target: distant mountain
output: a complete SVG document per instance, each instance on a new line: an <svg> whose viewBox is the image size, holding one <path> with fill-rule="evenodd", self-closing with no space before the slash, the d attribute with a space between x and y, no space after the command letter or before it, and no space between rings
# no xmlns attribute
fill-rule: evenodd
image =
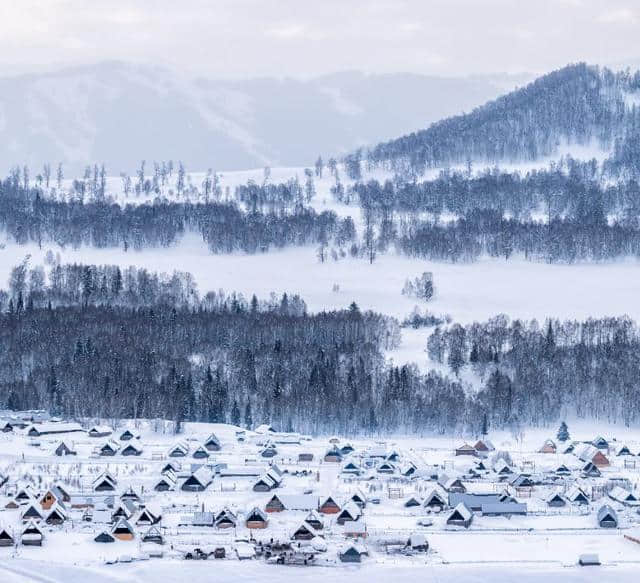
<svg viewBox="0 0 640 583"><path fill-rule="evenodd" d="M464 112L527 80L527 76L494 75L489 77L443 78L409 74L369 75L357 72L345 72L308 80L278 79L259 79L242 81L195 79L161 68L105 62L99 65L69 68L54 72L0 78L0 171L4 173L15 164L27 164L36 171L43 163L63 161L69 173L78 173L85 164L104 162L110 172L132 171L139 160L183 160L188 169L235 169L273 165L310 165L318 154L339 154L407 132L447 116Z"/></svg>
<svg viewBox="0 0 640 583"><path fill-rule="evenodd" d="M513 91L466 114L448 118L433 124L426 129L378 145L368 150L367 157L375 164L398 169L408 168L420 172L426 168L463 163L468 160L479 160L487 163L529 161L557 154L563 145L593 146L613 153L612 162L638 159L638 138L640 127L640 72L634 74L627 71L618 73L584 64L575 64L545 75L522 88Z"/></svg>

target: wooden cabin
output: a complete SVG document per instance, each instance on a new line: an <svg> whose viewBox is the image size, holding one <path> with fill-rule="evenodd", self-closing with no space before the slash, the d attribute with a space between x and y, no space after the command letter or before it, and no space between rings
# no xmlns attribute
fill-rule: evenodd
<svg viewBox="0 0 640 583"><path fill-rule="evenodd" d="M59 504L55 504L50 510L45 522L50 525L55 525L57 526L62 524L66 521L68 517L64 507Z"/></svg>
<svg viewBox="0 0 640 583"><path fill-rule="evenodd" d="M44 537L43 533L39 526L31 519L26 525L23 530L21 536L21 544L25 546L42 546L42 544Z"/></svg>
<svg viewBox="0 0 640 583"><path fill-rule="evenodd" d="M189 447L186 443L180 442L173 445L169 450L167 456L173 458L186 457L189 451Z"/></svg>
<svg viewBox="0 0 640 583"><path fill-rule="evenodd" d="M119 439L122 441L129 441L133 439L140 439L140 435L139 432L131 429L126 429L120 434Z"/></svg>
<svg viewBox="0 0 640 583"><path fill-rule="evenodd" d="M224 509L216 515L215 520L215 526L220 529L235 528L237 523L237 517L230 509Z"/></svg>
<svg viewBox="0 0 640 583"><path fill-rule="evenodd" d="M307 452L302 452L298 454L298 462L311 462L315 459L313 453Z"/></svg>
<svg viewBox="0 0 640 583"><path fill-rule="evenodd" d="M114 456L118 451L120 447L118 443L110 440L108 441L99 448L98 452L100 456Z"/></svg>
<svg viewBox="0 0 640 583"><path fill-rule="evenodd" d="M133 441L129 443L122 449L121 454L123 456L140 456L143 452L142 447L137 443Z"/></svg>
<svg viewBox="0 0 640 583"><path fill-rule="evenodd" d="M597 515L598 525L601 528L618 528L618 518L616 513L614 509L607 505L603 505L598 511L598 517Z"/></svg>
<svg viewBox="0 0 640 583"><path fill-rule="evenodd" d="M245 523L247 528L252 529L262 529L266 528L268 524L268 520L267 516L263 511L256 507L254 507L247 515Z"/></svg>
<svg viewBox="0 0 640 583"><path fill-rule="evenodd" d="M213 480L213 475L205 466L201 466L186 479L181 486L181 490L192 492L200 492L206 490Z"/></svg>
<svg viewBox="0 0 640 583"><path fill-rule="evenodd" d="M112 434L112 430L111 427L103 425L98 425L91 427L87 433L89 437L96 438L106 437Z"/></svg>
<svg viewBox="0 0 640 583"><path fill-rule="evenodd" d="M336 514L340 512L340 507L337 503L332 496L328 496L318 507L319 512L326 514Z"/></svg>
<svg viewBox="0 0 640 583"><path fill-rule="evenodd" d="M466 443L464 443L455 449L455 456L477 456L477 450L472 446Z"/></svg>
<svg viewBox="0 0 640 583"><path fill-rule="evenodd" d="M115 542L115 538L112 534L107 531L103 531L97 535L94 539L95 542L100 543L111 543Z"/></svg>
<svg viewBox="0 0 640 583"><path fill-rule="evenodd" d="M124 518L120 518L115 524L111 530L111 534L116 538L122 541L129 541L134 539L135 535L134 530L129 522Z"/></svg>
<svg viewBox="0 0 640 583"><path fill-rule="evenodd" d="M317 534L315 528L309 524L305 521L294 531L291 537L294 540L302 540L307 541L313 539Z"/></svg>
<svg viewBox="0 0 640 583"><path fill-rule="evenodd" d="M209 454L210 456L208 449L203 445L199 445L194 451L192 455L193 459L205 459L209 458Z"/></svg>
<svg viewBox="0 0 640 583"><path fill-rule="evenodd" d="M336 521L339 524L343 524L348 521L357 521L360 517L362 515L362 511L359 506L352 502L348 502L340 511L337 516Z"/></svg>
<svg viewBox="0 0 640 583"><path fill-rule="evenodd" d="M164 544L164 538L160 530L157 526L152 526L142 535L141 539L143 543L147 543Z"/></svg>
<svg viewBox="0 0 640 583"><path fill-rule="evenodd" d="M221 451L221 443L215 434L211 433L203 443L204 447L209 451Z"/></svg>
<svg viewBox="0 0 640 583"><path fill-rule="evenodd" d="M77 453L71 444L70 446L62 440L57 446L54 451L55 455L60 457L70 455L76 455Z"/></svg>
<svg viewBox="0 0 640 583"><path fill-rule="evenodd" d="M323 461L331 463L342 463L343 456L340 450L336 445L327 451L324 456Z"/></svg>
<svg viewBox="0 0 640 583"><path fill-rule="evenodd" d="M15 545L15 541L10 531L5 527L0 527L0 547L11 547Z"/></svg>
<svg viewBox="0 0 640 583"><path fill-rule="evenodd" d="M478 453L483 454L487 454L491 451L495 451L495 448L490 440L486 439L479 439L474 446L474 448Z"/></svg>
<svg viewBox="0 0 640 583"><path fill-rule="evenodd" d="M362 557L368 553L364 549L357 544L350 544L345 546L340 550L338 555L341 562L350 563L359 563L362 561Z"/></svg>
<svg viewBox="0 0 640 583"><path fill-rule="evenodd" d="M538 451L539 453L552 454L553 454L557 453L557 447L554 441L550 439L547 439L543 444Z"/></svg>
<svg viewBox="0 0 640 583"><path fill-rule="evenodd" d="M469 527L473 519L473 513L465 504L461 502L453 509L446 520L446 524L452 526L461 526L467 528Z"/></svg>

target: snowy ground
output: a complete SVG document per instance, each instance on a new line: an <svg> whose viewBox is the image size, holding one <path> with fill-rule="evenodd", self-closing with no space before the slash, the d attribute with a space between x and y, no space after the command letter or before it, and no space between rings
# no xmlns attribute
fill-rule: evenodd
<svg viewBox="0 0 640 583"><path fill-rule="evenodd" d="M217 562L214 566L207 562L202 563L170 561L142 563L96 568L52 565L37 561L14 560L10 563L0 564L0 574L5 580L15 583L122 583L149 581L168 583L208 583L213 580L223 582L248 583L263 580L279 583L299 582L304 583L328 580L337 583L387 583L390 579L401 582L418 580L425 583L527 583L544 581L548 583L582 583L615 581L619 583L636 583L638 575L638 565L622 565L576 569L555 566L503 565L434 566L364 565L358 567L324 568L279 567L260 564L244 564L240 569L236 563Z"/></svg>

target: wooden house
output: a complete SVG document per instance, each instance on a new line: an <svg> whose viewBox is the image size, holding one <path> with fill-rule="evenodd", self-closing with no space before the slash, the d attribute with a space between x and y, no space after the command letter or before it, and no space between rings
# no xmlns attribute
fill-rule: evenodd
<svg viewBox="0 0 640 583"><path fill-rule="evenodd" d="M178 442L171 447L168 451L168 457L175 458L186 457L189 451L189 445L183 442Z"/></svg>
<svg viewBox="0 0 640 583"><path fill-rule="evenodd" d="M571 470L565 464L561 464L555 468L554 473L559 476L567 476L571 475Z"/></svg>
<svg viewBox="0 0 640 583"><path fill-rule="evenodd" d="M343 465L341 469L341 473L349 475L361 475L362 471L361 467L353 460L347 460Z"/></svg>
<svg viewBox="0 0 640 583"><path fill-rule="evenodd" d="M260 456L264 458L272 458L276 456L278 452L277 453L277 449L274 444L269 444L260 452Z"/></svg>
<svg viewBox="0 0 640 583"><path fill-rule="evenodd" d="M104 425L97 425L92 427L91 427L87 433L88 437L96 438L107 437L113 433L111 427Z"/></svg>
<svg viewBox="0 0 640 583"><path fill-rule="evenodd" d="M638 504L638 498L631 492L619 486L615 486L607 495L613 500L627 506L634 506Z"/></svg>
<svg viewBox="0 0 640 583"><path fill-rule="evenodd" d="M343 524L348 521L357 521L362 514L362 509L353 502L349 502L341 509L336 518L336 522L339 524Z"/></svg>
<svg viewBox="0 0 640 583"><path fill-rule="evenodd" d="M50 510L45 520L46 523L50 525L60 525L64 523L68 518L67 512L64 507L60 504L55 504Z"/></svg>
<svg viewBox="0 0 640 583"><path fill-rule="evenodd" d="M539 453L554 454L557 452L557 447L554 441L550 439L546 439L543 444L538 451Z"/></svg>
<svg viewBox="0 0 640 583"><path fill-rule="evenodd" d="M215 434L211 433L203 442L204 447L209 451L221 451L221 443Z"/></svg>
<svg viewBox="0 0 640 583"><path fill-rule="evenodd" d="M67 443L61 440L58 445L55 447L54 452L55 455L60 457L70 455L76 455L77 453L75 449L71 443Z"/></svg>
<svg viewBox="0 0 640 583"><path fill-rule="evenodd" d="M172 491L176 489L177 480L174 475L169 475L165 474L157 481L154 487L154 491L161 492Z"/></svg>
<svg viewBox="0 0 640 583"><path fill-rule="evenodd" d="M183 483L181 487L182 491L198 492L206 490L213 480L213 476L209 469L203 466L201 466L188 477Z"/></svg>
<svg viewBox="0 0 640 583"><path fill-rule="evenodd" d="M0 527L0 547L11 547L15 545L15 541L11 532L5 527Z"/></svg>
<svg viewBox="0 0 640 583"><path fill-rule="evenodd" d="M626 444L622 444L617 448L616 452L616 456L632 456L634 455Z"/></svg>
<svg viewBox="0 0 640 583"><path fill-rule="evenodd" d="M445 474L441 474L438 478L437 482L445 491L449 492L453 492L462 493L466 492L466 488L460 479L456 477L450 477Z"/></svg>
<svg viewBox="0 0 640 583"><path fill-rule="evenodd" d="M337 446L334 446L328 450L325 454L323 458L325 462L334 463L342 463L343 456L340 450Z"/></svg>
<svg viewBox="0 0 640 583"><path fill-rule="evenodd" d="M134 530L130 523L124 518L119 518L112 528L111 533L114 537L122 541L129 541L134 539L135 535Z"/></svg>
<svg viewBox="0 0 640 583"><path fill-rule="evenodd" d="M69 501L69 496L64 493L59 486L55 485L45 491L45 493L40 497L39 502L41 506L44 510L48 510L57 503L63 504L64 502Z"/></svg>
<svg viewBox="0 0 640 583"><path fill-rule="evenodd" d="M246 519L245 523L247 528L252 529L262 529L266 528L268 524L268 520L267 516L263 511L256 507L254 507L251 511L247 513Z"/></svg>
<svg viewBox="0 0 640 583"><path fill-rule="evenodd" d="M608 442L605 438L601 436L597 436L591 443L592 445L598 449L603 450L607 450L607 452L609 448L609 444Z"/></svg>
<svg viewBox="0 0 640 583"><path fill-rule="evenodd" d="M378 473L385 474L391 474L395 473L395 467L391 462L385 461L378 466L376 470Z"/></svg>
<svg viewBox="0 0 640 583"><path fill-rule="evenodd" d="M278 487L280 481L276 481L273 476L272 476L267 473L258 478L258 480L253 484L252 490L256 492L267 492L273 489Z"/></svg>
<svg viewBox="0 0 640 583"><path fill-rule="evenodd" d="M120 434L119 439L122 441L129 441L135 439L140 439L140 434L138 431L131 429L127 428Z"/></svg>
<svg viewBox="0 0 640 583"><path fill-rule="evenodd" d="M139 513L135 521L136 526L151 526L157 524L162 519L161 511L153 506L146 505L140 508Z"/></svg>
<svg viewBox="0 0 640 583"><path fill-rule="evenodd" d="M479 453L485 455L490 452L495 450L495 448L490 440L485 438L478 440L474 446L474 449Z"/></svg>
<svg viewBox="0 0 640 583"><path fill-rule="evenodd" d="M115 542L115 538L110 532L106 531L101 531L94 539L94 541L98 543L111 543Z"/></svg>
<svg viewBox="0 0 640 583"><path fill-rule="evenodd" d="M70 422L66 423L62 422L52 422L48 423L36 424L30 426L27 431L27 435L30 437L41 437L47 435L54 435L68 433L84 432L83 428L78 423Z"/></svg>
<svg viewBox="0 0 640 583"><path fill-rule="evenodd" d="M26 525L22 531L21 536L21 544L25 546L42 546L44 536L42 531L35 521L30 520Z"/></svg>
<svg viewBox="0 0 640 583"><path fill-rule="evenodd" d="M321 503L318 508L319 512L326 514L336 514L340 512L340 507L332 496L327 496Z"/></svg>
<svg viewBox="0 0 640 583"><path fill-rule="evenodd" d="M447 518L446 524L452 526L461 526L467 528L469 527L473 519L473 513L465 504L461 502L453 509Z"/></svg>
<svg viewBox="0 0 640 583"><path fill-rule="evenodd" d="M346 443L340 447L340 452L343 457L348 455L354 451L355 451L353 446L350 443Z"/></svg>
<svg viewBox="0 0 640 583"><path fill-rule="evenodd" d="M324 529L324 524L322 518L316 510L311 510L305 518L305 522L311 525L316 531Z"/></svg>
<svg viewBox="0 0 640 583"><path fill-rule="evenodd" d="M618 528L618 518L616 513L614 509L609 506L605 504L598 511L597 519L599 528Z"/></svg>
<svg viewBox="0 0 640 583"><path fill-rule="evenodd" d="M555 491L550 493L547 497L546 502L549 507L562 507L566 506L567 502L560 492Z"/></svg>
<svg viewBox="0 0 640 583"><path fill-rule="evenodd" d="M28 522L34 520L38 520L38 521L43 519L43 514L36 504L32 502L25 507L21 514L21 520L24 522Z"/></svg>
<svg viewBox="0 0 640 583"><path fill-rule="evenodd" d="M160 530L157 526L150 526L141 537L142 543L147 543L164 544L164 538Z"/></svg>
<svg viewBox="0 0 640 583"><path fill-rule="evenodd" d="M194 451L192 455L193 459L205 459L209 458L210 455L208 449L203 445L199 445Z"/></svg>
<svg viewBox="0 0 640 583"><path fill-rule="evenodd" d="M131 441L122 449L121 454L123 456L139 456L143 453L143 449L138 442Z"/></svg>
<svg viewBox="0 0 640 583"><path fill-rule="evenodd" d="M477 456L477 450L472 446L466 443L465 443L455 448L455 456Z"/></svg>
<svg viewBox="0 0 640 583"><path fill-rule="evenodd" d="M237 518L235 514L229 509L225 508L215 516L215 526L220 529L235 528L237 523Z"/></svg>
<svg viewBox="0 0 640 583"><path fill-rule="evenodd" d="M119 451L120 445L114 441L110 440L105 443L99 448L98 452L100 456L113 456Z"/></svg>
<svg viewBox="0 0 640 583"><path fill-rule="evenodd" d="M358 544L348 544L341 548L338 555L341 562L350 563L360 563L362 560L362 556L369 554Z"/></svg>
<svg viewBox="0 0 640 583"><path fill-rule="evenodd" d="M350 496L350 500L362 508L365 508L367 502L367 498L365 494L360 490L358 489Z"/></svg>
<svg viewBox="0 0 640 583"><path fill-rule="evenodd" d="M590 501L586 493L577 485L574 485L570 488L569 488L565 494L566 499L573 504L582 505L588 505Z"/></svg>
<svg viewBox="0 0 640 583"><path fill-rule="evenodd" d="M440 510L444 509L447 505L446 496L437 489L433 489L426 497L422 505L426 508L433 509L437 508Z"/></svg>
<svg viewBox="0 0 640 583"><path fill-rule="evenodd" d="M291 538L294 540L299 540L307 541L312 539L319 534L314 527L305 521L293 531Z"/></svg>
<svg viewBox="0 0 640 583"><path fill-rule="evenodd" d="M404 507L407 508L420 507L423 503L423 502L420 497L416 496L411 496L404 502Z"/></svg>
<svg viewBox="0 0 640 583"><path fill-rule="evenodd" d="M363 539L367 538L368 534L366 524L362 519L358 521L345 521L342 526L342 533L344 537L348 538L359 539Z"/></svg>
<svg viewBox="0 0 640 583"><path fill-rule="evenodd" d="M96 478L93 483L93 490L97 492L102 492L115 491L117 486L117 481L109 472L105 471Z"/></svg>
<svg viewBox="0 0 640 583"><path fill-rule="evenodd" d="M581 471L582 476L591 478L600 477L601 473L598 467L591 461L586 462Z"/></svg>
<svg viewBox="0 0 640 583"><path fill-rule="evenodd" d="M298 462L312 462L314 459L314 454L310 452L302 452L298 454Z"/></svg>

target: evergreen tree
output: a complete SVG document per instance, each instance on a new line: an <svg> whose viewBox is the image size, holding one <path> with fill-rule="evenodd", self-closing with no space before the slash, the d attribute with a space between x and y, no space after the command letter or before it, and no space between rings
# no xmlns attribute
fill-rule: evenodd
<svg viewBox="0 0 640 583"><path fill-rule="evenodd" d="M557 439L561 442L565 442L570 439L570 435L568 429L568 427L565 421L562 421L559 427L557 434Z"/></svg>

